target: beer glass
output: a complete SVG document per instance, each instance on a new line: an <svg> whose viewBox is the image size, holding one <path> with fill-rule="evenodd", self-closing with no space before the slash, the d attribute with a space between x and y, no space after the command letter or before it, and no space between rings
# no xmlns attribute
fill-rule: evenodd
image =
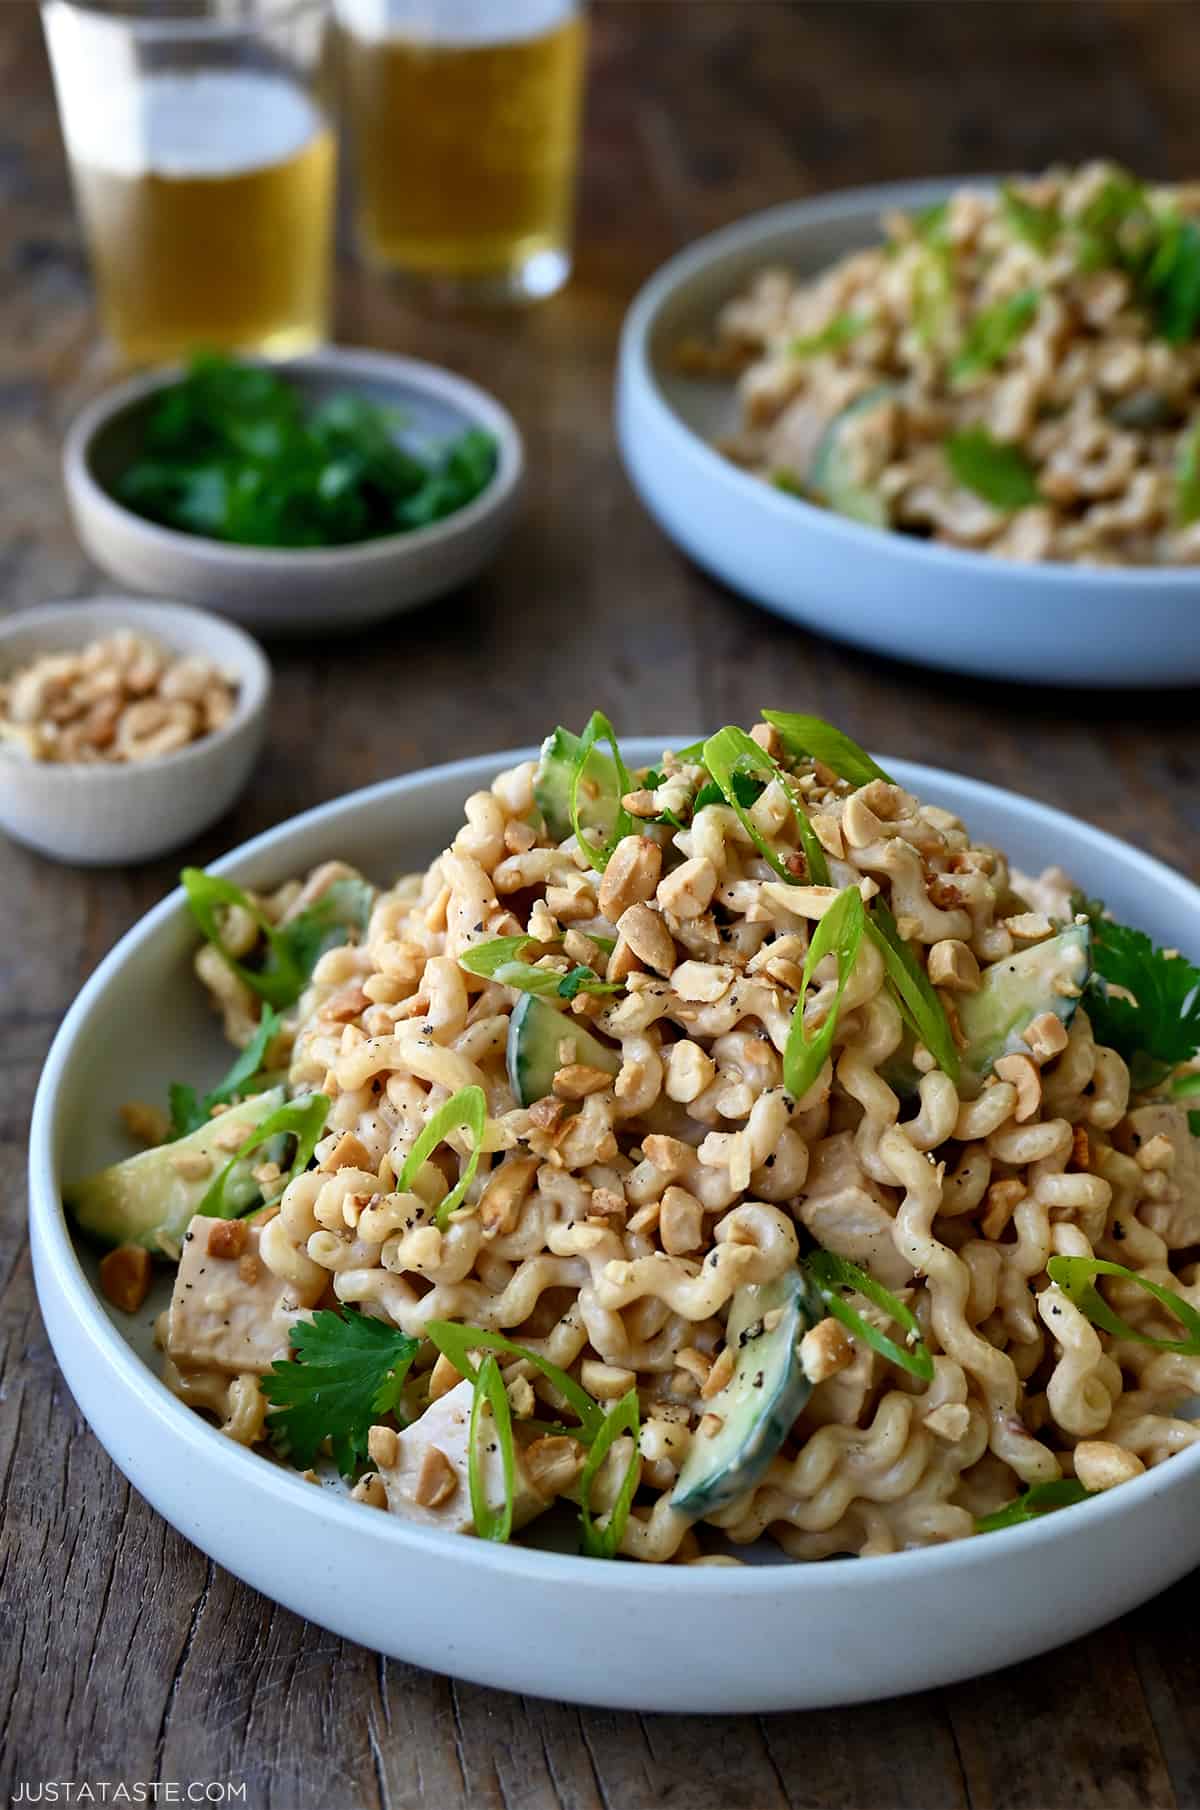
<svg viewBox="0 0 1200 1810"><path fill-rule="evenodd" d="M487 302L538 298L558 289L568 276L586 27L580 0L336 0L346 92L346 115L356 167L358 235L368 262L433 284L457 298Z"/></svg>
<svg viewBox="0 0 1200 1810"><path fill-rule="evenodd" d="M50 0L43 0L42 12L71 174L90 251L103 325L129 362L175 358L199 347L287 355L308 349L327 335L336 150L327 104L329 16L325 0Z"/></svg>

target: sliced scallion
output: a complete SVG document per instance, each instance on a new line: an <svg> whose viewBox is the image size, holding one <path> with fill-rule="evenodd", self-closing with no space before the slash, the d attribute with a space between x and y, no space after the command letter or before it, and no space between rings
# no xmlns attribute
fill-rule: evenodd
<svg viewBox="0 0 1200 1810"><path fill-rule="evenodd" d="M860 787L875 778L889 784L895 783L861 746L822 718L790 712L766 709L760 712L764 720L775 728L793 756L807 756L820 761L841 777Z"/></svg>
<svg viewBox="0 0 1200 1810"><path fill-rule="evenodd" d="M580 1480L581 1547L586 1556L608 1559L614 1558L619 1549L640 1475L639 1428L639 1401L636 1388L631 1388L609 1411L593 1441ZM596 1476L615 1440L625 1432L632 1436L633 1452L606 1524L602 1529L593 1520L591 1510L591 1492Z"/></svg>
<svg viewBox="0 0 1200 1810"><path fill-rule="evenodd" d="M439 1204L432 1222L440 1230L445 1230L451 1214L461 1203L477 1171L487 1119L486 1097L478 1085L470 1085L457 1091L436 1111L424 1127L408 1154L397 1181L397 1191L402 1192L411 1188L421 1168L440 1143L458 1130L469 1130L472 1135L472 1147L468 1161L455 1186Z"/></svg>
<svg viewBox="0 0 1200 1810"><path fill-rule="evenodd" d="M959 1057L945 1012L930 981L901 936L893 914L881 898L876 897L867 915L866 928L883 956L887 974L903 1018L915 1035L929 1050L945 1073L957 1083L960 1071Z"/></svg>
<svg viewBox="0 0 1200 1810"><path fill-rule="evenodd" d="M1085 1256L1053 1256L1048 1260L1047 1273L1091 1323L1118 1339L1146 1345L1158 1350L1190 1356L1200 1356L1200 1314L1179 1294L1118 1263ZM1096 1288L1094 1278L1101 1275L1114 1277L1135 1285L1150 1295L1179 1320L1186 1329L1188 1337L1176 1340L1157 1339L1138 1331L1107 1303Z"/></svg>
<svg viewBox="0 0 1200 1810"><path fill-rule="evenodd" d="M805 958L800 989L793 1012L783 1059L783 1079L788 1091L797 1101L807 1093L825 1064L837 1025L842 998L854 967L864 929L865 913L858 887L851 885L836 897L817 924ZM838 975L835 997L823 1023L810 1039L804 1027L805 999L812 976L820 960L830 951L836 955Z"/></svg>
<svg viewBox="0 0 1200 1810"><path fill-rule="evenodd" d="M571 822L579 846L599 871L603 871L618 843L626 836L636 832L637 826L621 801L632 788L631 777L622 758L614 730L608 718L599 711L594 711L581 737L572 762L568 794ZM603 843L594 844L584 829L580 799L581 786L585 783L585 771L594 748L600 739L607 741L612 755L616 796L610 802L614 807L610 834ZM590 777L586 783L594 785L598 782Z"/></svg>
<svg viewBox="0 0 1200 1810"><path fill-rule="evenodd" d="M512 1531L515 1493L515 1460L511 1408L496 1358L489 1354L485 1358L475 1377L468 1437L468 1483L474 1528L478 1537L500 1543L508 1542ZM494 1509L487 1500L486 1473L480 1448L480 1432L485 1404L491 1415L494 1437L501 1454L505 1498L499 1509Z"/></svg>
<svg viewBox="0 0 1200 1810"><path fill-rule="evenodd" d="M473 1382L477 1369L469 1353L480 1348L527 1361L543 1375L564 1398L579 1418L580 1427L565 1429L582 1444L589 1444L597 1436L604 1422L604 1411L582 1386L565 1371L537 1353L497 1332L475 1326L446 1321L429 1321L423 1329L426 1336L463 1377Z"/></svg>
<svg viewBox="0 0 1200 1810"><path fill-rule="evenodd" d="M704 743L703 760L724 798L735 812L754 845L777 874L788 883L798 884L798 878L769 844L752 820L737 783L743 776L779 779L795 819L811 881L816 884L829 884L829 870L825 853L784 772L767 752L738 726L726 726Z"/></svg>
<svg viewBox="0 0 1200 1810"><path fill-rule="evenodd" d="M933 1380L934 1370L932 1358L921 1336L919 1324L912 1311L889 1290L854 1263L828 1250L820 1249L805 1259L805 1266L818 1288L832 1316L884 1358L926 1382ZM843 1297L840 1290L850 1290L860 1294L882 1310L911 1336L913 1343L903 1345L894 1341L854 1309Z"/></svg>
<svg viewBox="0 0 1200 1810"><path fill-rule="evenodd" d="M225 1188L232 1170L257 1149L276 1136L289 1135L295 1137L296 1145L288 1177L289 1181L306 1169L323 1131L330 1104L328 1096L318 1093L284 1104L261 1121L249 1137L233 1154L212 1183L195 1210L202 1215L224 1218L234 1217L236 1212L224 1199Z"/></svg>

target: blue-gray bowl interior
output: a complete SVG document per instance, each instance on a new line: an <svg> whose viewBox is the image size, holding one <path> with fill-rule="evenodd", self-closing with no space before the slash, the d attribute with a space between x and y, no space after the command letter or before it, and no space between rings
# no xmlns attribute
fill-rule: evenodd
<svg viewBox="0 0 1200 1810"><path fill-rule="evenodd" d="M448 440L481 422L469 411L402 379L383 379L353 372L320 369L302 361L283 361L273 368L299 391L310 411L337 396L351 395L364 398L396 414L395 439L407 449L427 457ZM115 488L122 474L143 450L147 420L161 393L175 378L166 378L161 388L130 402L101 425L91 437L86 448L86 464L92 479L122 508Z"/></svg>

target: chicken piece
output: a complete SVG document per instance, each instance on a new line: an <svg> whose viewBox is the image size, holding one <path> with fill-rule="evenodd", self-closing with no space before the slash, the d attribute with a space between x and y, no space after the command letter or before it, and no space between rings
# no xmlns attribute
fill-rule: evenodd
<svg viewBox="0 0 1200 1810"><path fill-rule="evenodd" d="M1158 1136L1166 1137L1175 1154L1167 1173L1170 1183L1166 1199L1145 1201L1138 1207L1138 1218L1165 1241L1172 1251L1200 1243L1200 1141L1191 1135L1186 1108L1166 1101L1136 1107L1129 1113L1119 1135L1123 1146L1132 1156Z"/></svg>
<svg viewBox="0 0 1200 1810"><path fill-rule="evenodd" d="M815 1146L805 1188L799 1199L799 1214L804 1224L821 1246L860 1265L876 1280L894 1290L912 1280L912 1265L897 1251L893 1237L894 1210L885 1191L868 1176L859 1161L851 1132L844 1132L825 1139Z"/></svg>
<svg viewBox="0 0 1200 1810"><path fill-rule="evenodd" d="M228 1240L229 1223L199 1214L192 1219L185 1235L167 1320L166 1353L181 1371L222 1370L235 1374L266 1372L274 1361L288 1357L290 1327L312 1314L293 1305L285 1282L269 1270L259 1255L260 1228L244 1223L245 1239ZM229 1249L230 1255L212 1254L210 1241L218 1251Z"/></svg>
<svg viewBox="0 0 1200 1810"><path fill-rule="evenodd" d="M386 1488L390 1513L460 1534L474 1533L468 1481L468 1446L473 1387L465 1380L433 1402L417 1420L396 1436L394 1461L386 1462L387 1451L373 1449L373 1460ZM515 1447L513 1529L522 1527L548 1508L550 1500L532 1485L520 1448ZM488 1505L499 1510L504 1500L503 1457L497 1440L479 1435L485 1493Z"/></svg>

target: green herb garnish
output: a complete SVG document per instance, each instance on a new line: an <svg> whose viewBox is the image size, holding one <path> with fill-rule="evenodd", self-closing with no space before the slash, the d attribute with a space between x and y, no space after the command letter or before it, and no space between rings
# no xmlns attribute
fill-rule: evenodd
<svg viewBox="0 0 1200 1810"><path fill-rule="evenodd" d="M1184 436L1181 442L1175 469L1174 523L1179 527L1186 527L1200 518L1200 420Z"/></svg>
<svg viewBox="0 0 1200 1810"><path fill-rule="evenodd" d="M189 909L203 935L214 946L227 965L252 992L278 1010L293 1004L304 989L321 954L365 930L375 895L366 881L348 879L333 883L313 905L282 925L274 925L256 903L235 883L197 868L185 868L180 876ZM219 907L238 906L250 914L267 946L262 961L253 967L232 955L223 942L217 915Z"/></svg>
<svg viewBox="0 0 1200 1810"><path fill-rule="evenodd" d="M498 457L493 436L471 428L437 448L404 447L397 439L398 417L361 395L339 395L310 412L296 386L271 368L208 355L194 359L185 378L158 393L149 407L138 454L113 486L117 498L141 515L184 532L260 547L333 547L420 528L462 509L490 483Z"/></svg>
<svg viewBox="0 0 1200 1810"><path fill-rule="evenodd" d="M843 350L870 324L865 317L843 313L835 316L822 328L810 335L795 338L788 343L787 350L790 356L804 358Z"/></svg>
<svg viewBox="0 0 1200 1810"><path fill-rule="evenodd" d="M173 1082L169 1084L168 1093L171 1118L170 1139L174 1140L189 1134L208 1122L215 1106L232 1102L235 1097L262 1090L251 1085L264 1068L266 1051L280 1028L280 1019L270 1006L265 1006L255 1034L238 1056L223 1079L209 1092L199 1099L193 1086Z"/></svg>
<svg viewBox="0 0 1200 1810"><path fill-rule="evenodd" d="M1200 971L1181 956L1169 956L1143 932L1112 921L1104 913L1104 903L1074 895L1071 904L1088 917L1092 928L1091 951L1092 966L1085 995L1086 1010L1097 1041L1117 1051L1128 1064L1135 1089L1142 1090L1158 1085L1175 1067L1191 1059L1200 1049Z"/></svg>
<svg viewBox="0 0 1200 1810"><path fill-rule="evenodd" d="M874 779L893 783L885 772L860 745L820 717L776 710L764 709L761 713L764 720L775 728L792 755L819 760L837 774L858 787Z"/></svg>
<svg viewBox="0 0 1200 1810"><path fill-rule="evenodd" d="M1004 1507L976 1520L975 1529L976 1533L991 1533L1022 1524L1059 1509L1071 1506L1088 1499L1091 1494L1076 1478L1062 1478L1049 1482L1033 1485Z"/></svg>
<svg viewBox="0 0 1200 1810"><path fill-rule="evenodd" d="M468 1483L474 1529L478 1537L505 1544L512 1533L515 1492L515 1458L511 1408L495 1356L487 1354L475 1376L468 1436ZM491 1416L492 1434L501 1451L504 1498L499 1510L493 1509L487 1499L484 1462L480 1447L480 1435L485 1412Z"/></svg>
<svg viewBox="0 0 1200 1810"><path fill-rule="evenodd" d="M995 303L976 314L970 324L961 351L951 364L951 376L956 379L967 378L1000 364L1027 329L1036 315L1040 297L1038 290L1030 288Z"/></svg>
<svg viewBox="0 0 1200 1810"><path fill-rule="evenodd" d="M747 795L743 787L745 780L779 779L795 819L805 857L809 878L816 884L829 884L829 871L825 853L783 770L764 749L739 727L727 726L708 739L703 746L703 760L726 803L732 807L757 850L780 877L790 883L798 883L798 877L772 848L749 816L750 805L743 801Z"/></svg>
<svg viewBox="0 0 1200 1810"><path fill-rule="evenodd" d="M858 886L850 885L834 899L817 924L805 958L800 989L792 1015L783 1061L784 1086L795 1100L801 1099L817 1079L829 1052L836 1029L842 998L854 967L865 925L865 912ZM821 1026L810 1039L804 1025L805 999L814 970L822 958L831 951L836 955L838 975L835 997Z"/></svg>
<svg viewBox="0 0 1200 1810"><path fill-rule="evenodd" d="M479 1348L526 1361L539 1371L564 1398L579 1418L579 1426L558 1429L585 1444L590 1444L600 1432L604 1419L604 1410L568 1373L537 1353L499 1333L472 1325L446 1321L429 1321L423 1333L466 1380L474 1381L477 1369L469 1353Z"/></svg>
<svg viewBox="0 0 1200 1810"><path fill-rule="evenodd" d="M996 440L982 424L958 430L943 441L943 453L955 480L1000 510L1013 511L1038 502L1039 496L1034 468L1018 447Z"/></svg>
<svg viewBox="0 0 1200 1810"><path fill-rule="evenodd" d="M231 1172L253 1152L277 1137L290 1136L296 1141L288 1178L289 1182L306 1169L323 1132L330 1105L329 1097L321 1093L314 1094L286 1103L261 1121L244 1143L235 1151L206 1192L195 1211L202 1215L223 1218L236 1217L243 1209L226 1201L225 1191Z"/></svg>
<svg viewBox="0 0 1200 1810"><path fill-rule="evenodd" d="M1200 1314L1180 1295L1117 1263L1091 1257L1052 1256L1047 1263L1047 1274L1091 1323L1116 1338L1149 1346L1157 1350L1189 1356L1200 1356ZM1150 1295L1178 1319L1186 1329L1187 1337L1175 1340L1157 1339L1138 1331L1111 1308L1095 1287L1094 1278L1101 1275L1115 1277L1135 1285Z"/></svg>
<svg viewBox="0 0 1200 1810"><path fill-rule="evenodd" d="M383 1321L354 1310L336 1311L321 1309L289 1330L290 1360L276 1361L260 1380L260 1390L275 1409L265 1420L274 1444L299 1467L311 1466L328 1437L338 1470L349 1479L367 1459L367 1432L384 1414L396 1412L402 1387L420 1342Z"/></svg>
<svg viewBox="0 0 1200 1810"><path fill-rule="evenodd" d="M438 1145L460 1130L469 1130L472 1136L470 1156L455 1186L442 1200L431 1221L438 1230L446 1230L451 1215L461 1203L477 1172L487 1121L487 1105L483 1089L477 1085L469 1085L459 1090L441 1105L428 1121L408 1153L396 1183L397 1192L404 1192L411 1189L421 1169Z"/></svg>
<svg viewBox="0 0 1200 1810"><path fill-rule="evenodd" d="M817 1286L831 1315L884 1358L926 1382L933 1380L934 1370L932 1357L923 1341L917 1317L894 1294L854 1263L825 1249L819 1249L804 1259L805 1267ZM898 1344L854 1309L843 1297L842 1290L850 1290L863 1296L883 1311L911 1337L913 1344Z"/></svg>
<svg viewBox="0 0 1200 1810"><path fill-rule="evenodd" d="M621 801L632 788L631 776L623 761L612 723L600 711L594 711L578 743L571 766L568 795L571 823L580 847L599 872L603 872L618 843L639 828ZM580 793L584 790L586 803L594 810L595 798L587 798L588 791L593 789L602 797L605 790L594 766L590 764L593 751L601 737L607 742L612 754L610 786L615 787L615 796L606 798L611 817L611 827L603 844L593 844L584 830Z"/></svg>
<svg viewBox="0 0 1200 1810"><path fill-rule="evenodd" d="M957 1083L960 1071L959 1056L944 1009L927 975L900 934L895 918L881 897L873 900L866 921L866 928L882 954L888 977L904 1021L935 1058L944 1072Z"/></svg>
<svg viewBox="0 0 1200 1810"><path fill-rule="evenodd" d="M458 955L459 965L471 973L534 995L572 1000L581 992L597 995L615 994L624 990L624 982L605 982L587 965L578 965L565 974L516 959L524 949L537 940L528 936L510 936L471 946Z"/></svg>
<svg viewBox="0 0 1200 1810"><path fill-rule="evenodd" d="M1051 249L1062 228L1061 216L1054 206L1043 206L1032 203L1020 195L1012 185L1001 184L1000 199L1001 210L1008 224L1015 234L1043 254Z"/></svg>
<svg viewBox="0 0 1200 1810"><path fill-rule="evenodd" d="M585 1556L610 1560L616 1556L626 1527L634 1494L640 1477L639 1426L639 1400L636 1388L631 1388L608 1412L592 1443L580 1481L581 1548ZM615 1440L624 1433L632 1435L633 1453L606 1524L602 1529L593 1520L591 1512L591 1491L597 1474Z"/></svg>

